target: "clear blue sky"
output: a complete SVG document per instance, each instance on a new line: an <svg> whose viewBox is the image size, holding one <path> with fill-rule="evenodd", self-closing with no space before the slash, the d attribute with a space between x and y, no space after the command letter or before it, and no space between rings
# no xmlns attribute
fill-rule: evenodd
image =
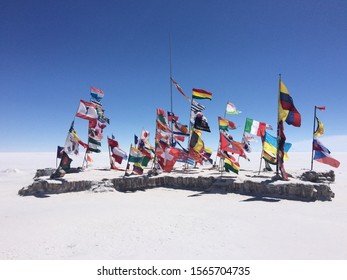
<svg viewBox="0 0 347 280"><path fill-rule="evenodd" d="M89 89L91 85L105 91L103 102L106 116L111 119L111 125L105 129L105 136L114 134L126 151L135 133L139 134L142 128L149 130L154 138L156 107L170 110L169 51L169 33L172 38L172 65L173 77L189 96L192 88L201 88L213 92L213 101L204 100L200 102L207 107L205 113L213 133L204 133L203 138L208 147L216 149L218 141L217 116L223 116L227 100L233 102L243 114L228 117L239 127L230 133L240 140L246 117L266 122L275 127L277 119L278 75L280 73L302 117L302 127L298 128L284 125L288 143L311 139L314 105L325 105L327 110L318 114L326 128L326 137L337 135L347 135L345 123L347 98L347 0L270 0L266 1L246 0L187 0L167 1L163 0L63 1L47 0L37 1L13 0L0 2L0 54L1 58L0 69L1 93L2 97L0 151L55 151L57 145L63 145L80 99L89 100ZM189 103L173 88L173 109L183 123L188 123ZM87 140L87 121L76 118L76 131L82 140ZM106 151L106 140L102 147Z"/></svg>

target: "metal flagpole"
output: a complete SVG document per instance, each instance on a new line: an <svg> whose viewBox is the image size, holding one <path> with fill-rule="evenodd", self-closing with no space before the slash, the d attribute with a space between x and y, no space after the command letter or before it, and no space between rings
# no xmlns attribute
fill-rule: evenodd
<svg viewBox="0 0 347 280"><path fill-rule="evenodd" d="M128 158L125 170L125 172L124 176L128 176L131 175L127 173L127 172L129 168L128 169L129 164L130 154L132 149L132 145L131 143L129 151Z"/></svg>
<svg viewBox="0 0 347 280"><path fill-rule="evenodd" d="M279 117L278 115L277 126L277 144L276 161L276 175L279 176L279 133L280 135L279 129L280 131L279 122ZM279 112L280 96L280 92L281 78L281 74L279 74L279 81L278 98L278 110Z"/></svg>
<svg viewBox="0 0 347 280"><path fill-rule="evenodd" d="M113 167L111 152L112 154L111 148L108 142L109 159L110 159L110 169L112 169L112 165ZM108 135L107 138L108 139L109 139Z"/></svg>
<svg viewBox="0 0 347 280"><path fill-rule="evenodd" d="M192 132L191 116L193 100L193 96L192 95L191 102L189 118L189 134L187 150L188 152L185 164L185 168L187 171L188 167L188 161L190 146L190 144Z"/></svg>
<svg viewBox="0 0 347 280"><path fill-rule="evenodd" d="M314 116L313 129L312 144L311 162L311 170L313 170L313 162L314 146L314 138L316 123L316 112L317 106L315 106L314 109Z"/></svg>

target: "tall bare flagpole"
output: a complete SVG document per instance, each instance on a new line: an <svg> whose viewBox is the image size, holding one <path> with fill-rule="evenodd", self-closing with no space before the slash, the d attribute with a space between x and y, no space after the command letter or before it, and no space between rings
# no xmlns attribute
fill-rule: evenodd
<svg viewBox="0 0 347 280"><path fill-rule="evenodd" d="M312 144L311 162L311 170L313 170L313 161L314 145L314 136L315 132L316 120L316 112L317 106L315 106L314 109L314 116L313 129Z"/></svg>
<svg viewBox="0 0 347 280"><path fill-rule="evenodd" d="M277 144L276 161L276 175L279 176L279 140L280 132L279 121L279 117L278 115L277 126ZM279 80L278 97L278 106L280 106L280 96L281 80L281 74L279 74ZM279 107L278 110L279 112Z"/></svg>

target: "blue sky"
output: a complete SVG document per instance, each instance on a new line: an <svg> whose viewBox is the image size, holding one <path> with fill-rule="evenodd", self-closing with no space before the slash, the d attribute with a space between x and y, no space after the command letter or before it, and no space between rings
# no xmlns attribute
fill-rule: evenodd
<svg viewBox="0 0 347 280"><path fill-rule="evenodd" d="M169 33L171 37L173 77L189 96L193 88L201 88L213 92L213 101L202 100L212 132L203 134L206 146L216 150L218 142L217 116L223 116L227 101L232 101L243 114L227 117L237 125L238 129L231 132L235 139L241 139L246 117L269 123L275 127L277 119L278 77L279 72L302 116L302 125L299 129L285 124L286 141L293 143L312 139L313 105L326 105L327 111L318 113L326 129L326 134L321 139L347 134L347 128L343 126L346 115L347 93L347 0L325 0L270 0L266 1L246 0L188 0L166 1L162 0L98 1L35 1L14 0L1 2L0 76L3 105L0 117L3 128L0 139L0 151L55 151L57 145L63 145L80 99L89 100L89 89L91 85L105 91L103 102L106 116L111 119L111 125L104 130L105 135L114 134L126 151L135 134L139 134L142 128L149 130L154 138L156 107L170 110L169 49ZM181 123L188 123L190 104L173 87L173 111L180 116ZM82 140L87 140L87 121L76 118L76 131ZM106 140L102 147L106 151ZM333 151L337 147L328 147Z"/></svg>

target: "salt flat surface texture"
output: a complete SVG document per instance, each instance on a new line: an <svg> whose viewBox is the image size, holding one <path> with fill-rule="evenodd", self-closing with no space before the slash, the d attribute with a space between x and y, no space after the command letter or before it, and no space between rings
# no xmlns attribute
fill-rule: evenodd
<svg viewBox="0 0 347 280"><path fill-rule="evenodd" d="M159 188L131 193L110 192L96 193L90 191L52 195L40 198L32 196L22 197L17 194L19 189L32 183L36 168L55 167L55 153L0 153L0 259L83 259L263 259L347 259L347 153L334 153L333 156L341 162L340 168L335 169L336 181L331 186L336 198L329 202L307 202L273 199L261 199L235 194L212 193L208 194L190 191ZM310 153L290 153L290 159L285 165L287 172L293 174L298 174L310 168ZM243 180L247 174L255 174L259 168L259 153L252 153L250 163L240 158L241 170L238 179ZM93 168L108 168L108 155L100 154L95 157ZM314 162L315 170L324 171L330 170L329 166ZM74 174L74 176L98 176L96 171L90 170L82 174ZM82 158L74 158L73 167L82 164ZM208 175L208 171L201 168L200 176ZM236 174L225 174L225 176L232 176L236 178Z"/></svg>

